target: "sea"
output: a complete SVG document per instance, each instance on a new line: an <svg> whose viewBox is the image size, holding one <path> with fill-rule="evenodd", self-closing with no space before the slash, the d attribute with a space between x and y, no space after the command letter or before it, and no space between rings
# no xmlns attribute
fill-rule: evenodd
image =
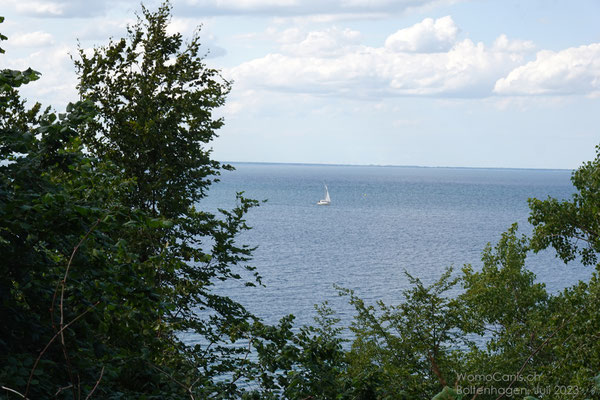
<svg viewBox="0 0 600 400"><path fill-rule="evenodd" d="M406 272L429 285L437 280L447 267L453 267L457 274L465 264L471 264L476 270L482 268L481 255L487 243L495 244L512 223L518 223L520 233L530 234L528 198L550 198L567 199L574 193L570 170L451 168L247 163L231 163L236 169L232 172L224 171L219 182L213 185L199 205L203 210L215 212L220 208L227 209L236 206L236 193L243 191L246 197L262 201L247 214L247 224L253 228L239 236L237 243L257 247L249 264L256 267L264 284L249 288L240 281L219 282L216 290L229 296L269 323L275 323L285 315L295 314L297 326L314 323L315 305L326 301L345 325L351 321L354 311L347 298L339 295L336 286L351 289L369 305L381 301L394 305L403 301L403 292L410 287ZM565 264L550 250L527 256L526 265L552 294L591 277L593 269L576 262ZM328 187L331 199L330 206L317 206L317 202L324 197L324 184Z"/></svg>

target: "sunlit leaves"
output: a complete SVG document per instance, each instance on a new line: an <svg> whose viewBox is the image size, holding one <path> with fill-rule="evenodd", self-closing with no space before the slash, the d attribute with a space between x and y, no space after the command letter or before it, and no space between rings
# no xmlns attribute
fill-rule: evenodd
<svg viewBox="0 0 600 400"><path fill-rule="evenodd" d="M580 257L584 265L593 265L597 263L600 250L600 146L598 146L595 160L585 163L572 174L572 181L577 191L570 200L561 200L550 198L545 200L533 199L529 200L531 211L530 221L535 227L532 243L533 249L537 251L549 247L553 247L560 258L566 263Z"/></svg>

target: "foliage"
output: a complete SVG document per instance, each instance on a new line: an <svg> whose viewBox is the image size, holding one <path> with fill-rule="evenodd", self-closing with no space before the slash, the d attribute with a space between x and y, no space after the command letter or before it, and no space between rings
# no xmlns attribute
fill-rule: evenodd
<svg viewBox="0 0 600 400"><path fill-rule="evenodd" d="M502 398L553 399L592 399L598 396L598 367L600 363L600 293L600 280L595 272L588 282L582 282L560 293L550 294L526 266L527 256L532 250L538 250L539 228L531 239L519 234L516 224L506 231L495 246L489 245L483 251L481 269L468 265L464 267L461 274L453 277L450 268L434 283L426 285L419 279L408 275L411 285L398 305L378 304L369 305L349 290L340 288L340 294L348 296L356 312L351 326L352 338L350 346L327 361L336 365L324 374L333 385L321 382L319 388L328 388L326 394L309 385L304 385L312 391L292 392L295 382L285 378L314 368L312 359L298 358L297 336L291 334L291 320L279 332L279 341L270 353L274 362L269 383L277 382L276 398L385 399L498 399ZM583 176L587 177L587 187L594 187L600 165L596 162L586 164L574 174L574 182L580 189ZM560 216L563 224L572 224L571 218L579 218L583 212L577 211L568 218L563 214L555 215L546 210L545 221L552 221L554 229L562 229L554 218ZM583 190L573 196L588 209L593 209L593 198ZM545 203L532 200L532 219L536 212L535 205L553 203L552 199ZM344 337L341 330L335 333Z"/></svg>
<svg viewBox="0 0 600 400"><path fill-rule="evenodd" d="M585 265L592 265L597 263L600 250L600 146L598 145L596 159L585 163L573 173L572 180L574 187L578 190L573 195L571 200L561 200L550 198L544 200L530 199L529 203L531 210L530 221L535 228L534 234L532 238L532 247L536 251L552 246L556 251L558 256L566 263L580 256L582 261Z"/></svg>
<svg viewBox="0 0 600 400"><path fill-rule="evenodd" d="M242 279L236 267L244 268L252 249L235 244L238 233L247 229L243 215L257 203L239 196L239 206L229 211L221 209L221 217L194 209L220 167L199 144L208 142L222 121L212 119L210 110L222 104L228 86L210 79L216 72L204 68L198 57L197 39L167 68L160 63L182 43L180 35L164 36L170 7L164 5L155 14L146 10L132 29L147 54L153 42L158 46L144 73L134 76L121 76L119 83L138 95L126 108L108 110L115 98L108 88L113 75L97 73L92 83L87 70L82 73L82 101L68 106L65 114L57 115L36 105L30 110L18 95L18 86L39 78L37 71L2 71L0 126L0 251L4 258L0 270L0 312L3 322L0 331L0 382L9 396L17 392L30 398L69 397L134 398L237 397L242 389L226 377L245 371L247 351L231 344L246 336L254 318L240 305L213 291L215 284L226 279ZM82 61L91 74L114 67L120 58L109 45L107 58L100 48L93 58ZM129 163L133 148L125 149L128 137L146 145L134 163ZM194 347L181 342L180 332L193 332L204 339ZM147 91L155 80L172 92L170 96ZM149 103L150 99L162 101L164 106Z"/></svg>
<svg viewBox="0 0 600 400"><path fill-rule="evenodd" d="M339 319L333 317L333 312L325 302L324 304L315 307L318 315L315 319L317 325L301 327L298 331L293 329L293 316L283 317L277 326L260 325L259 329L255 330L256 336L255 349L258 360L253 374L255 382L259 387L249 393L247 398L276 399L332 399L337 398L344 383L340 381L346 364L343 346L345 340L340 337L341 328L337 326Z"/></svg>
<svg viewBox="0 0 600 400"><path fill-rule="evenodd" d="M93 102L97 109L96 118L82 129L81 133L84 143L95 156L113 161L126 177L135 178L134 189L123 201L132 206L166 218L176 218L187 213L204 196L213 176L223 167L216 161L210 159L210 151L204 147L216 136L216 132L223 124L223 119L213 117L213 110L223 105L230 86L220 78L217 70L206 67L202 59L198 31L185 45L181 33L167 34L167 26L170 21L170 4L165 3L154 13L142 6L142 14L135 25L129 26L127 38L111 42L105 47L95 48L90 57L83 49L79 50L80 59L75 62L79 77L79 90L81 97Z"/></svg>
<svg viewBox="0 0 600 400"><path fill-rule="evenodd" d="M180 33L168 34L167 27L170 17L170 5L166 2L154 12L143 7L137 23L129 27L127 37L96 48L90 57L81 49L76 65L80 80L79 91L82 98L94 104L96 111L95 118L81 127L82 142L95 157L112 162L120 175L132 181L132 189L118 199L122 204L143 211L163 224L142 236L138 233L126 237L131 247L138 253L141 261L156 259L154 289L160 297L157 318L164 324L159 333L170 337L204 375L188 379L201 381L206 387L202 393L210 394L210 382L223 387L220 376L245 368L244 350L230 343L249 338L248 330L254 318L239 304L213 290L216 283L228 279L243 279L242 271L253 273L254 269L247 265L252 248L236 245L236 234L248 228L243 215L257 203L238 194L239 206L231 211L221 210L222 218L197 209L196 204L204 197L209 186L222 168L231 169L211 159L209 150L205 147L215 136L223 121L213 117L213 110L223 104L230 85L219 77L218 71L206 67L200 53L200 39L197 33L185 44ZM175 339L174 332L195 333L202 344L190 347ZM245 284L252 285L260 279L255 272L254 277ZM233 385L225 391L237 391Z"/></svg>
<svg viewBox="0 0 600 400"><path fill-rule="evenodd" d="M457 281L451 275L453 269L449 269L436 281L427 287L419 279L406 274L413 286L404 292L404 302L396 306L390 306L378 301L377 308L367 305L351 291L341 289L341 294L348 295L357 312L351 329L355 337L348 355L350 361L349 374L359 398L411 398L426 397L444 387L448 378L454 375L450 367L456 359L453 350L461 341L452 329L459 324L459 315L455 300L445 294L456 285Z"/></svg>
<svg viewBox="0 0 600 400"><path fill-rule="evenodd" d="M258 203L238 195L238 207L215 214L200 210L198 204L222 170L232 169L213 160L207 147L224 122L212 114L224 101L230 85L203 63L198 34L185 44L180 34L167 35L171 6L166 2L155 13L143 7L137 23L129 28L127 37L81 55L76 62L81 99L60 115L35 103L30 109L19 95L19 87L41 77L37 71L0 70L0 255L0 385L7 398L206 399L484 399L515 397L530 399L594 399L600 392L600 280L598 274L560 293L550 294L526 266L528 253L552 246L565 263L578 257L587 265L598 264L600 153L572 175L577 192L571 200L530 199L533 238L520 235L515 224L496 243L483 249L481 268L466 265L457 276L450 267L431 284L407 274L411 286L398 304L368 304L350 290L338 288L354 307L355 315L350 328L340 327L340 320L326 303L318 307L314 326L294 327L294 316L284 316L276 326L267 325L218 290L219 282L232 279L251 286L261 281L249 262L253 249L237 243L239 233L248 229L244 215ZM182 340L183 335L193 335L195 342Z"/></svg>

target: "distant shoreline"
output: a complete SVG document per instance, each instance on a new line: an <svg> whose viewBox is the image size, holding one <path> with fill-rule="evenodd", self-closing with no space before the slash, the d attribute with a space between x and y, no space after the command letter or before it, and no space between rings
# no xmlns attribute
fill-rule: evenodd
<svg viewBox="0 0 600 400"><path fill-rule="evenodd" d="M430 166L408 165L398 165L361 164L341 164L333 163L329 164L325 163L278 162L267 162L245 161L219 161L224 164L240 164L263 165L275 165L298 166L338 167L363 167L386 168L411 168L434 169L445 169L488 170L526 170L533 171L537 170L542 171L573 171L576 169L556 168L538 168L516 167L472 167L450 166Z"/></svg>

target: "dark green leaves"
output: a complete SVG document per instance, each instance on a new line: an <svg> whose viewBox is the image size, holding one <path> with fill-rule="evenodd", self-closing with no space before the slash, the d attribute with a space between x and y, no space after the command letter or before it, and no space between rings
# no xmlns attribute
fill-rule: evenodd
<svg viewBox="0 0 600 400"><path fill-rule="evenodd" d="M186 213L187 209L203 197L211 181L210 177L219 173L220 164L210 159L210 151L205 147L216 135L216 130L222 126L222 120L213 117L213 110L224 104L225 96L229 90L229 84L220 78L219 72L205 66L200 51L200 37L195 35L185 45L180 34L167 35L166 27L170 19L170 5L166 2L155 13L142 7L142 14L135 25L130 26L127 38L112 42L105 47L97 48L90 57L82 50L76 64L80 79L79 89L81 96L93 102L98 111L96 118L88 124L82 134L85 144L96 156L110 159L121 168L126 177L135 179L136 190L123 201L129 201L131 205L168 218L173 218Z"/></svg>
<svg viewBox="0 0 600 400"><path fill-rule="evenodd" d="M0 41L3 41L9 39L6 36L0 33ZM0 23L3 23L5 18L6 17L0 16ZM5 52L5 50L1 48L0 49L0 54L4 54Z"/></svg>
<svg viewBox="0 0 600 400"><path fill-rule="evenodd" d="M535 227L532 243L533 249L537 251L552 246L556 251L558 256L566 263L580 257L584 265L593 265L597 263L600 250L600 146L598 146L595 160L587 162L573 173L572 181L577 191L570 200L559 200L552 198L545 200L533 199L529 200L531 210L530 221Z"/></svg>
<svg viewBox="0 0 600 400"><path fill-rule="evenodd" d="M40 73L29 68L24 71L11 70L5 69L1 71L0 76L0 85L2 85L2 91L6 90L6 87L19 87L23 85L39 79Z"/></svg>
<svg viewBox="0 0 600 400"><path fill-rule="evenodd" d="M214 70L205 67L198 52L199 37L184 46L181 35L166 35L171 8L167 3L155 12L144 8L137 24L130 28L130 36L95 51L92 57L79 60L81 102L70 104L64 113L41 112L38 104L28 110L18 93L19 87L40 77L34 70L0 72L0 252L4 261L0 265L0 383L32 398L88 396L99 381L95 394L98 398L145 398L180 399L189 395L238 398L244 387L223 379L233 373L244 377L251 371L246 348L240 349L237 342L247 339L253 317L241 305L213 290L224 279L243 279L252 284L260 279L247 263L253 249L237 243L237 235L248 228L243 215L257 203L239 196L239 206L218 216L196 210L195 203L204 196L220 167L205 148L223 122L212 117L212 110L222 105L229 87ZM206 347L196 352L181 341L179 333L193 331ZM41 360L28 386L28 379L38 355ZM14 368L3 365L13 359Z"/></svg>

